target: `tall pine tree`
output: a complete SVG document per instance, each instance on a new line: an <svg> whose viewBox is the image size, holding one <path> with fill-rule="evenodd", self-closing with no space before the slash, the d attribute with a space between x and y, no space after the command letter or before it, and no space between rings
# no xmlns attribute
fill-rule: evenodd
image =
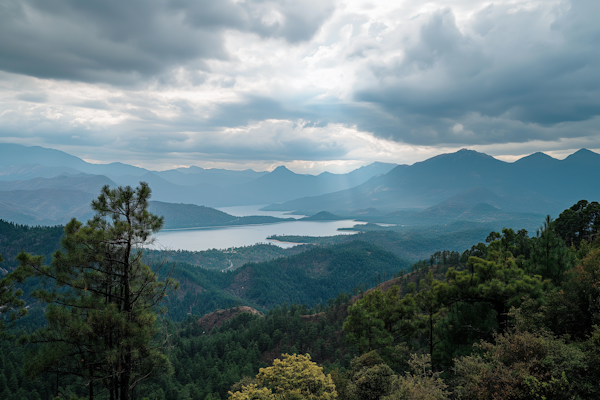
<svg viewBox="0 0 600 400"><path fill-rule="evenodd" d="M61 249L55 253L49 266L42 265L41 257L34 257L24 253L19 254L20 270L40 278L45 286L34 292L34 296L48 303L45 314L49 325L22 340L41 344L26 364L26 371L33 376L45 373L73 376L86 386L89 399L93 399L96 387L107 393L111 400L128 400L136 386L142 381L158 371L168 369L169 362L163 351L166 341L166 334L159 335L161 329L157 321L157 314L161 301L176 284L170 278L161 281L157 272L142 261L142 247L151 242L153 233L158 232L163 224L163 218L149 213L147 209L151 190L143 181L135 190L129 186L113 189L105 185L98 198L91 203L96 215L84 225L74 219L66 227Z"/></svg>

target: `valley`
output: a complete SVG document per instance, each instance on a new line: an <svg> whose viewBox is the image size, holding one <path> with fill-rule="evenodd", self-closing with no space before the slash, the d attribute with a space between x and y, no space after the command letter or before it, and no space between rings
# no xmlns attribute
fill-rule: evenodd
<svg viewBox="0 0 600 400"><path fill-rule="evenodd" d="M162 218L159 231L139 242L139 258L158 281L170 282L171 291L162 295L163 309L153 309L174 335L173 375L154 380L140 390L149 396L158 393L161 400L178 400L182 394L199 400L222 397L243 378L270 364L280 353L309 354L335 376L336 388L353 379L352 365L375 349L380 365L392 366L399 373L410 365L394 356L397 346L417 354L426 354L433 370L448 369L472 356L472 344L482 340L491 343L496 332L508 332L504 316L509 314L513 324L531 323L531 316L512 313L527 312L536 300L553 307L557 289L577 287L573 268L592 268L597 253L600 206L583 200L559 210L572 197L594 193L592 188L540 189L534 185L523 191L517 179L507 186L504 181L515 167L520 177L548 183L544 174L559 162L595 170L600 164L600 155L583 150L562 161L535 156L510 167L480 153L462 151L428 160L416 166L376 164L345 175L312 177L296 174L282 167L270 172L188 169L148 171L123 164L91 166L59 153L36 149L37 154L61 159L47 168L29 165L4 167L0 187L0 248L2 273L19 282L27 312L9 332L47 327L39 291L51 284L48 273L59 268L64 257L79 257L77 251L95 251L103 246L74 246L68 240L96 241L84 231L114 229L102 222L115 217L108 212L98 221L89 205L99 192L121 194L120 183L148 179L152 196L145 206L148 212ZM543 314L546 328L575 335L572 326L553 319L553 314ZM51 385L32 382L24 385L21 393L51 393ZM103 260L71 267L92 272ZM14 365L29 365L24 352L18 349ZM98 274L85 275L83 294ZM203 204L209 191L215 192L213 207ZM581 331L592 332L588 322L581 322ZM73 274L71 285L79 285L79 274ZM573 346L588 345L583 336ZM25 381L21 371L10 376ZM312 196L290 199L301 192ZM457 371L452 379L467 379ZM0 348L0 356L7 358L7 349ZM61 290L43 296L62 296ZM222 204L216 195L231 199ZM89 222L79 226L72 218ZM192 369L200 381L185 372ZM574 305L570 313L583 312ZM580 390L594 391L580 384Z"/></svg>

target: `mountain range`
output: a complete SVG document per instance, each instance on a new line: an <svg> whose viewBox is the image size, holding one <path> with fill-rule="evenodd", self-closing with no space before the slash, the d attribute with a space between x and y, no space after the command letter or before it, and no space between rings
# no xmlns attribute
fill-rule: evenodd
<svg viewBox="0 0 600 400"><path fill-rule="evenodd" d="M0 144L0 218L12 222L31 225L50 225L63 224L74 217L84 220L93 216L89 204L105 184L114 187L121 185L137 186L141 180L147 182L153 190L153 208L166 217L165 228L183 228L220 225L281 222L286 219L267 217L240 218L222 213L218 219L213 217L220 212L210 207L239 205L266 204L275 201L285 201L305 195L318 195L355 186L376 175L389 172L396 164L374 163L346 174L333 174L326 172L316 176L297 174L281 166L271 172L250 170L236 171L221 169L205 169L195 166L164 171L152 171L122 163L102 164L92 164L61 151L39 147L29 147L13 144Z"/></svg>
<svg viewBox="0 0 600 400"><path fill-rule="evenodd" d="M289 211L311 216L323 211L330 213L316 216L316 220L349 217L372 222L414 225L428 225L464 221L483 222L505 220L538 221L541 213L556 214L581 199L596 200L600 197L600 189L593 182L600 170L600 155L584 148L560 161L542 153L536 153L511 163L502 161L482 153L464 149L454 153L443 154L412 165L374 163L345 174L322 173L318 175L299 175L282 166L272 171L205 169L193 166L162 171L153 171L121 163L93 164L58 150L0 143L0 218L17 223L33 225L52 225L64 223L73 217L84 219L91 217L90 201L98 195L101 186L136 185L141 181L147 181L153 191L154 208L158 208L167 217L167 226L172 228L221 225L252 222L231 216L220 218L218 222L210 222L215 213L214 207L242 205L272 204L262 209L269 211ZM265 218L253 222L268 223Z"/></svg>
<svg viewBox="0 0 600 400"><path fill-rule="evenodd" d="M360 214L361 210L372 209L387 212L405 209L424 209L452 199L446 208L457 202L467 202L472 205L486 203L506 211L556 214L581 199L596 200L600 198L600 187L594 184L595 177L600 173L600 155L582 148L562 161L541 153L536 153L512 163L502 161L485 154L464 149L454 153L440 155L412 165L399 165L386 174L371 179L356 187L323 195L306 197L265 207L264 210L290 211L299 210L304 214L326 211L346 215Z"/></svg>
<svg viewBox="0 0 600 400"><path fill-rule="evenodd" d="M271 172L248 170L239 171L220 169L205 169L195 166L162 171L153 171L121 163L101 164L93 164L58 150L44 148L38 146L30 147L14 144L0 144L0 181L22 181L37 178L54 178L59 176L100 175L110 179L113 184L136 186L141 181L148 182L153 191L153 199L161 202L185 203L217 207L257 204L266 204L291 200L304 196L314 196L354 187L377 175L389 172L397 164L375 163L359 168L347 174L334 174L327 172L316 175L296 174L282 165Z"/></svg>

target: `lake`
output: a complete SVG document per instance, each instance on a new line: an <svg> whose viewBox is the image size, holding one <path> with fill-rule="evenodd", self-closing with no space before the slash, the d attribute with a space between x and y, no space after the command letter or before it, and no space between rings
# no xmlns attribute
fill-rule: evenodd
<svg viewBox="0 0 600 400"><path fill-rule="evenodd" d="M352 220L342 220L340 221L292 221L273 224L250 225L170 230L163 230L157 234L154 248L162 249L198 251L212 249L224 249L232 247L250 246L259 243L271 243L283 247L292 247L294 244L266 240L267 236L276 235L329 236L344 234L356 234L352 231L337 231L338 228L350 228L359 222ZM287 215L283 212L271 212L258 210L264 205L259 206L225 207L217 209L235 216L264 215L285 218L301 218L302 216L293 216Z"/></svg>

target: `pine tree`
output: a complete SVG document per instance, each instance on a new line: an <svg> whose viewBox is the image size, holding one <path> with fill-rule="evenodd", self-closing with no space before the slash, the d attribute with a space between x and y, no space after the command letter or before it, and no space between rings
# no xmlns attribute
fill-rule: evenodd
<svg viewBox="0 0 600 400"><path fill-rule="evenodd" d="M2 373L4 372L0 373L0 393L2 393L7 386L8 381L4 373Z"/></svg>
<svg viewBox="0 0 600 400"><path fill-rule="evenodd" d="M107 389L111 400L129 400L132 391L139 383L159 370L169 369L169 362L162 350L166 341L157 341L159 327L156 313L162 300L175 285L171 279L159 280L158 271L152 269L142 261L142 247L150 242L153 234L159 231L164 220L146 211L151 191L146 183L141 182L139 188L123 187L112 189L105 185L98 199L91 203L96 215L84 225L74 219L66 227L61 249L54 254L51 265L43 267L41 258L22 253L18 257L21 262L20 269L26 273L40 277L45 287L33 292L33 296L47 302L46 315L49 325L22 340L41 344L40 349L26 364L27 374L35 376L45 372L77 377L89 390L89 399L94 397L94 386L99 385Z"/></svg>
<svg viewBox="0 0 600 400"><path fill-rule="evenodd" d="M526 268L528 272L541 276L545 279L550 279L555 285L559 285L563 282L565 272L574 267L575 262L573 254L569 250L563 241L554 230L551 216L547 216L533 243L533 247L530 258L526 264Z"/></svg>
<svg viewBox="0 0 600 400"><path fill-rule="evenodd" d="M16 393L19 387L18 380L15 373L11 373L10 378L9 377L7 386L12 393Z"/></svg>
<svg viewBox="0 0 600 400"><path fill-rule="evenodd" d="M16 272L8 273L0 280L0 314L10 314L6 317L0 315L0 333L6 336L5 331L8 328L4 321L8 320L10 324L28 313L25 307L25 302L19 297L23 294L22 290L14 288L16 284L21 282L27 277L19 271ZM4 260L0 254L0 263L4 261Z"/></svg>

